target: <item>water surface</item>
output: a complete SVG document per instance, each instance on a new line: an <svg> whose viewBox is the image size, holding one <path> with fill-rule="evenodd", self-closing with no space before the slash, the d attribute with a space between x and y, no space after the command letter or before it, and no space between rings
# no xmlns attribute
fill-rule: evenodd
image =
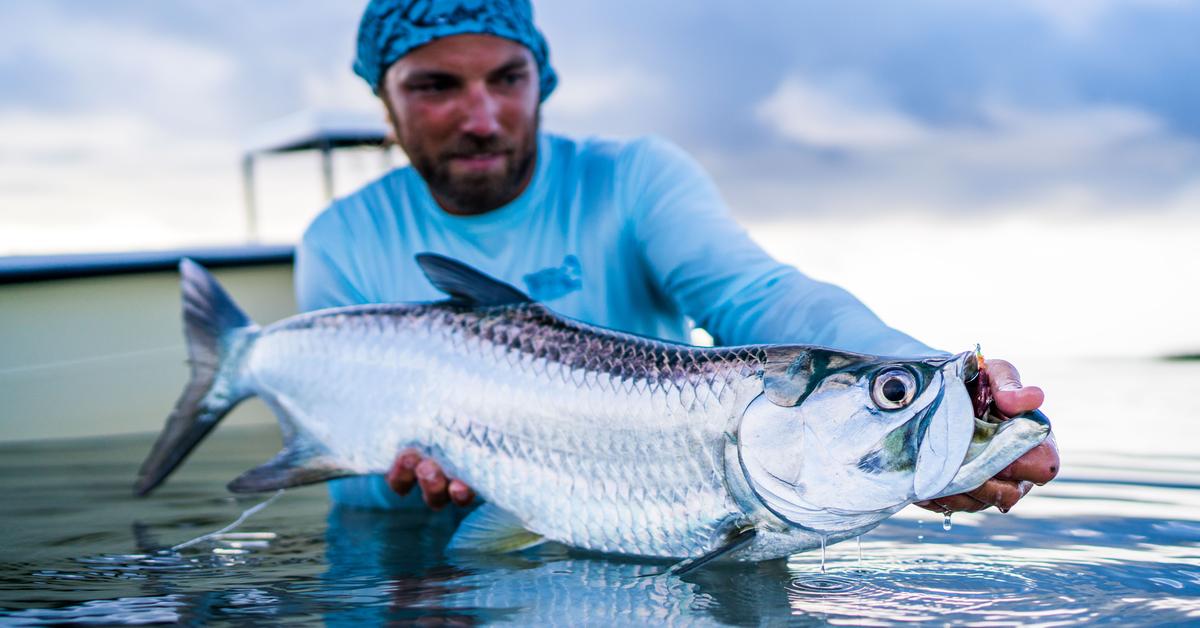
<svg viewBox="0 0 1200 628"><path fill-rule="evenodd" d="M462 513L390 513L330 508L322 486L289 491L230 535L176 551L166 549L224 526L264 497L230 497L223 483L274 454L279 439L271 426L219 429L168 483L149 499L134 499L129 492L137 465L150 446L152 435L0 445L0 525L0 624L235 623L373 623L421 619L466 624L497 622L577 625L821 623L886 624L912 621L974 625L1162 624L1200 620L1200 456L1187 436L1200 418L1185 402L1196 389L1200 364L1101 365L1101 372L1130 385L1091 392L1078 368L1042 368L1039 381L1052 380L1057 395L1048 407L1064 447L1064 477L1030 495L1011 513L956 514L948 531L940 516L910 508L861 539L861 556L854 540L830 547L823 573L819 551L769 563L708 569L680 578L659 575L664 563L588 555L550 544L520 555L488 558L448 556L442 550Z"/></svg>

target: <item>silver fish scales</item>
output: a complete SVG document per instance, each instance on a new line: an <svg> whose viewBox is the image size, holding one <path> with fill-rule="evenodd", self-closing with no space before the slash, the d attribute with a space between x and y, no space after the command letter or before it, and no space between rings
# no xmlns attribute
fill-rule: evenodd
<svg viewBox="0 0 1200 628"><path fill-rule="evenodd" d="M963 382L973 375L969 355L903 361L800 346L692 347L661 342L565 319L509 287L444 257L425 256L420 260L429 277L452 298L438 303L354 306L300 315L260 329L241 313L211 277L197 266L184 264L185 314L194 376L143 468L137 488L143 495L159 483L235 403L259 395L280 417L286 445L278 457L232 482L234 491L256 491L305 484L349 475L385 472L401 449L414 446L473 487L488 503L468 519L452 547L490 551L517 549L547 539L595 551L700 560L727 551L742 560L772 558L860 534L911 501L973 488L1043 439L1048 424L1034 416L991 427L974 418Z"/></svg>
<svg viewBox="0 0 1200 628"><path fill-rule="evenodd" d="M755 380L767 358L763 348L700 349L671 345L565 320L535 302L482 311L446 305L365 306L301 316L263 330L245 367L255 393L273 407L286 409L300 427L335 451L345 470L361 473L384 473L402 448L418 447L504 510L523 513L530 529L547 537L594 550L656 556L689 556L712 541L719 525L740 513L724 484L721 455L726 427L762 387ZM569 487L570 499L562 499L555 488Z"/></svg>

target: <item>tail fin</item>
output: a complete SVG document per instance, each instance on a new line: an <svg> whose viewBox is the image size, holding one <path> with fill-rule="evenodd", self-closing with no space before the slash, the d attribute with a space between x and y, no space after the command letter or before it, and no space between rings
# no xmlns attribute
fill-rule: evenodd
<svg viewBox="0 0 1200 628"><path fill-rule="evenodd" d="M164 429L141 468L134 489L137 496L145 496L179 466L192 450L207 434L236 404L250 395L239 386L238 379L242 358L257 336L259 329L206 270L185 257L180 263L185 334L191 369L191 378L168 418Z"/></svg>

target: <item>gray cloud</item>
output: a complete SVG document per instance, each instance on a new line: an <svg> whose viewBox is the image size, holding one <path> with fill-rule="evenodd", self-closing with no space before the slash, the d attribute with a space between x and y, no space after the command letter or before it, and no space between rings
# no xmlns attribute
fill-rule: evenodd
<svg viewBox="0 0 1200 628"><path fill-rule="evenodd" d="M896 202L931 212L1047 211L1046 197L1083 196L1122 201L1093 203L1096 210L1167 207L1196 184L1200 113L1194 106L1197 82L1173 88L1199 64L1200 6L1164 0L1077 3L1049 8L1038 2L1004 3L926 1L899 4L852 2L836 4L695 2L681 9L619 1L583 8L545 3L540 8L551 39L566 66L582 72L588 82L604 84L605 68L634 69L654 91L629 90L600 114L583 118L547 116L575 130L589 124L621 132L659 132L686 146L708 166L739 213L747 218L773 218L803 212L884 210ZM562 71L564 88L570 89L572 71Z"/></svg>
<svg viewBox="0 0 1200 628"><path fill-rule="evenodd" d="M1068 0L1059 3L920 0L905 3L725 2L652 3L618 0L600 3L547 0L535 4L562 79L561 91L546 104L547 128L582 134L660 134L686 147L709 168L739 215L752 219L852 211L870 214L899 206L926 213L1044 211L1120 212L1176 211L1195 195L1200 167L1200 81L1192 80L1200 59L1200 5L1174 0ZM198 211L184 195L225 205L237 232L237 148L257 125L307 107L332 106L377 111L377 104L348 68L363 2L210 0L71 2L0 2L0 124L6 173L0 183L0 222L24 221L30 190L50 190L34 205L84 217L113 208L131 218L161 215L163 206ZM55 197L53 181L87 181L91 188Z"/></svg>

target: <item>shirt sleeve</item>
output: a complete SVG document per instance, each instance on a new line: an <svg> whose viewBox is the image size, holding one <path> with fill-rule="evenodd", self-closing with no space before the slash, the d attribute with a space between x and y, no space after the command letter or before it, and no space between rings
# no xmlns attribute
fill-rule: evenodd
<svg viewBox="0 0 1200 628"><path fill-rule="evenodd" d="M773 259L733 219L710 178L697 163L677 147L659 139L649 138L631 143L620 156L616 180L622 205L630 211L633 232L651 280L687 315L714 336L719 345L771 343L812 344L865 353L906 356L941 353L884 324L867 306L841 287L811 279L794 268Z"/></svg>

